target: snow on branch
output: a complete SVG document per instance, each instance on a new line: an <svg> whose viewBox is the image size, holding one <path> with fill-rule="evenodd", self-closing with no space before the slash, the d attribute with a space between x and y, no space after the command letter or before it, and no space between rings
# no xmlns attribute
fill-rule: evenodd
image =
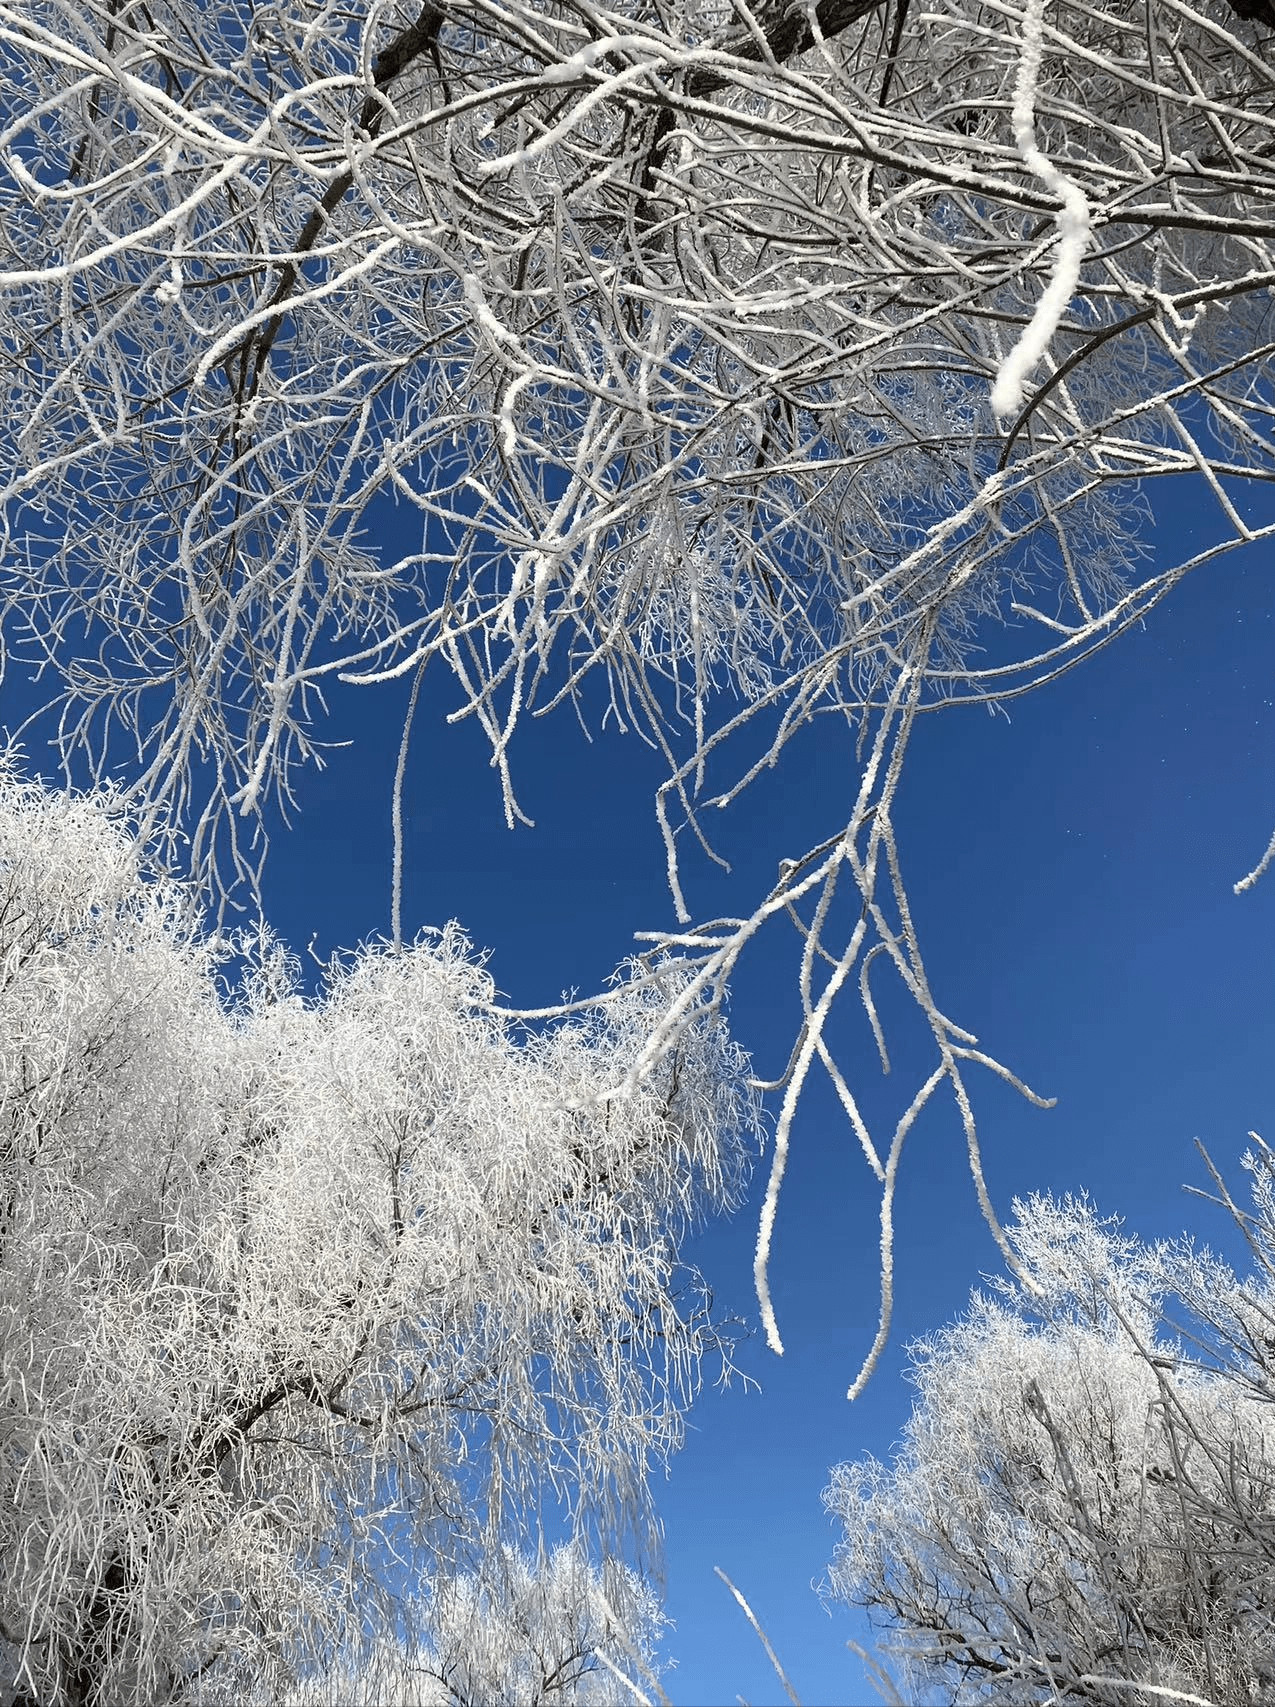
<svg viewBox="0 0 1275 1707"><path fill-rule="evenodd" d="M1026 329L999 366L991 394L992 409L1000 420L1016 415L1023 408L1027 380L1046 351L1077 288L1090 233L1090 210L1086 196L1076 183L1049 160L1038 146L1035 124L1036 93L1043 52L1043 20L1045 0L1028 0L1023 20L1022 49L1014 91L1011 117L1015 141L1024 162L1063 202L1056 219L1060 237L1051 278Z"/></svg>

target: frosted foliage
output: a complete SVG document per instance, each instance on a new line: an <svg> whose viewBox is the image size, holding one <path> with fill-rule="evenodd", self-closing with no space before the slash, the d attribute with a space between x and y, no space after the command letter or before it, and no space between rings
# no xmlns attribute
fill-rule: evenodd
<svg viewBox="0 0 1275 1707"><path fill-rule="evenodd" d="M1162 1289L1187 1288L1194 1254L1185 1241L1148 1248L1121 1237L1083 1201L1036 1198L1019 1205L1009 1237L1042 1292L1002 1281L998 1297L977 1294L966 1317L910 1348L917 1401L891 1466L869 1459L836 1467L824 1500L844 1529L830 1577L830 1592L879 1616L917 1699L1013 1706L1075 1699L1111 1705L1182 1699L1222 1707L1275 1700L1275 1508L1275 1411L1215 1358L1193 1358L1164 1316ZM1217 1264L1191 1302L1199 1332L1226 1319L1235 1276Z"/></svg>
<svg viewBox="0 0 1275 1707"><path fill-rule="evenodd" d="M1019 1265L1014 1280L994 1279L991 1288L1002 1297L1017 1301L1028 1296L1037 1312L1048 1312L1052 1321L1074 1318L1087 1326L1112 1325L1114 1309L1149 1333L1161 1295L1155 1256L1132 1238L1118 1233L1118 1217L1099 1218L1086 1196L1065 1195L1061 1200L1033 1192L1027 1200L1013 1199L1014 1222L1006 1237Z"/></svg>
<svg viewBox="0 0 1275 1707"><path fill-rule="evenodd" d="M123 776L130 806L220 899L258 884L268 835L323 752L332 677L408 704L395 790L395 938L402 898L407 737L424 666L447 673L450 714L481 726L510 827L527 821L518 793L519 729L567 700L649 740L668 768L656 802L678 928L650 934L692 965L695 1005L720 1001L737 962L772 923L800 932L799 1027L787 1071L756 1261L767 1341L783 1347L766 1275L790 1128L811 1072L828 1074L880 1196L881 1311L854 1393L889 1335L897 1174L916 1115L939 1095L958 1111L980 1208L1007 1253L981 1169L972 1069L989 1069L1040 1101L943 1008L912 923L892 812L915 717L949 702L999 704L1051 680L1143 620L1184 576L1275 529L1258 496L1272 468L1275 115L1271 0L498 0L0 0L0 395L13 430L0 438L0 668L40 671L41 722L73 780ZM695 865L728 807L815 717L829 712L824 821L728 919L696 920ZM891 1059L873 987L898 979L930 1054L894 1131L868 1130L856 1081L862 1054L829 1017L845 995L862 1004L861 1042ZM1176 476L1193 483L1191 543L1145 537L1153 503ZM682 1007L659 1029L658 1048L676 1048Z"/></svg>
<svg viewBox="0 0 1275 1707"><path fill-rule="evenodd" d="M327 1672L293 1687L279 1707L556 1707L627 1707L644 1700L664 1619L654 1598L634 1572L611 1561L598 1572L577 1547L559 1546L536 1561L507 1547L494 1559L486 1580L472 1572L441 1580L427 1597L402 1609L403 1634L362 1646Z"/></svg>
<svg viewBox="0 0 1275 1707"><path fill-rule="evenodd" d="M722 674L732 680L747 700L755 700L772 685L769 663L781 628L776 614L741 573L728 537L713 539L711 548L693 543L698 534L689 517L675 517L676 533L665 518L659 518L623 559L612 595L618 620L635 628L644 650L662 658L674 683L680 685L685 671L688 693Z"/></svg>
<svg viewBox="0 0 1275 1707"><path fill-rule="evenodd" d="M712 1014L689 1021L674 1050L628 1095L609 1098L684 974L666 962L596 1015L524 1035L493 1009L493 984L456 927L399 952L369 947L333 970L321 1001L303 1001L279 944L238 942L254 963L237 1004L218 994L229 946L200 934L188 893L152 875L115 801L56 796L7 774L0 784L0 1633L43 1707L160 1703L203 1680L252 1677L272 1688L309 1654L341 1641L356 1602L360 1630L393 1614L376 1560L424 1559L440 1584L508 1537L536 1531L541 1504L564 1511L579 1536L646 1541L648 1466L675 1449L705 1354L729 1360L696 1276L678 1263L678 1235L693 1218L735 1202L757 1126L745 1062Z"/></svg>
<svg viewBox="0 0 1275 1707"><path fill-rule="evenodd" d="M1175 1300L1175 1308L1184 1314L1184 1331L1197 1361L1220 1371L1253 1397L1269 1401L1275 1393L1275 1154L1257 1133L1249 1133L1254 1147L1245 1153L1241 1162L1249 1176L1250 1208L1238 1205L1219 1173L1209 1164L1218 1197L1244 1236L1251 1259L1251 1271L1238 1276L1228 1264L1187 1238L1167 1244L1155 1252L1154 1282Z"/></svg>

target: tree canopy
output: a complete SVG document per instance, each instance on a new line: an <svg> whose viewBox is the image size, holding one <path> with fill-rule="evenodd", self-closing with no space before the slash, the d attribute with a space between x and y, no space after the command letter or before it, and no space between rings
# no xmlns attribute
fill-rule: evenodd
<svg viewBox="0 0 1275 1707"><path fill-rule="evenodd" d="M243 980L228 991L230 945L200 929L189 891L151 871L116 800L54 795L9 773L0 784L0 1636L17 1650L27 1698L64 1707L120 1707L279 1687L359 1635L395 1629L406 1571L450 1580L495 1569L510 1544L540 1537L554 1515L588 1550L658 1551L646 1472L675 1447L706 1356L730 1369L730 1332L712 1322L702 1282L678 1260L679 1236L697 1215L735 1202L758 1127L746 1060L707 1012L640 1092L619 1101L599 1098L645 1038L658 986L646 977L603 1011L521 1034L494 1006L492 981L455 928L402 949L371 946L331 970L323 998L305 1002L280 944L240 940ZM671 962L658 975L672 985L687 975Z"/></svg>
<svg viewBox="0 0 1275 1707"><path fill-rule="evenodd" d="M578 1547L560 1545L534 1559L509 1547L500 1550L482 1571L440 1577L403 1607L403 1635L383 1631L371 1642L359 1641L329 1669L292 1687L282 1707L559 1707L630 1707L650 1700L645 1689L655 1683L656 1646L665 1620L653 1591L633 1570L610 1561L597 1571Z"/></svg>
<svg viewBox="0 0 1275 1707"><path fill-rule="evenodd" d="M801 1027L787 1071L756 1271L764 1321L778 1350L765 1263L793 1114L812 1067L828 1070L881 1191L884 1343L899 1150L919 1108L945 1086L959 1113L982 1206L994 1230L966 1073L985 1056L930 987L894 841L891 812L914 718L953 700L999 703L1053 678L1140 620L1182 577L1271 529L1254 483L1270 479L1275 104L1268 0L938 0L814 0L784 8L738 0L375 0L363 9L221 0L26 0L0 6L0 357L13 432L0 447L0 607L9 662L37 667L54 737L72 774L100 776L126 756L130 796L150 829L192 833L191 869L216 890L253 882L262 845L253 817L322 751L324 683L412 681L435 658L455 676L455 715L480 721L515 824L517 726L564 702L607 711L663 749L669 774L658 804L677 912L692 926L683 853L811 717L845 721L848 779L818 846L794 849L750 912L661 935L694 962L698 984L633 1065L632 1083L663 1054L701 992L719 999L741 954L772 919L802 931ZM883 955L933 1032L934 1068L892 1137L870 1134L828 1040L828 1013L853 981L888 1062L867 968ZM1178 475L1194 480L1208 523L1184 555L1151 562L1145 527L1156 488Z"/></svg>
<svg viewBox="0 0 1275 1707"><path fill-rule="evenodd" d="M1022 1265L1022 1277L976 1296L967 1316L911 1348L917 1401L892 1466L870 1458L838 1466L824 1498L844 1532L828 1584L833 1594L879 1617L917 1698L1010 1706L1068 1700L1118 1707L1161 1700L1213 1704L1275 1700L1275 1604L1270 1499L1275 1482L1275 1291L1275 1155L1261 1144L1244 1159L1252 1175L1253 1210L1240 1210L1221 1186L1256 1259L1246 1276L1186 1239L1145 1246L1098 1218L1087 1199L1019 1201L1009 1236Z"/></svg>

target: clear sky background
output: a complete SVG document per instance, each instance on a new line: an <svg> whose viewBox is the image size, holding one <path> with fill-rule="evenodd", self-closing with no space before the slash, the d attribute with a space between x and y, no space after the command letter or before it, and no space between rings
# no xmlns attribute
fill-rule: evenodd
<svg viewBox="0 0 1275 1707"><path fill-rule="evenodd" d="M1198 1136L1234 1179L1248 1128L1275 1136L1274 875L1243 898L1231 894L1275 827L1275 652L1269 547L1202 569L1138 630L1002 716L964 707L921 719L907 764L895 823L916 923L938 1005L1058 1107L1037 1112L989 1074L971 1075L991 1194L1004 1217L1016 1192L1085 1189L1140 1236L1194 1231L1231 1253L1226 1218L1181 1189L1208 1183L1192 1142ZM756 1333L739 1357L762 1391L707 1392L691 1415L688 1443L657 1495L666 1526L672 1698L683 1707L783 1699L764 1652L711 1567L721 1565L751 1599L807 1707L874 1700L844 1642L865 1627L844 1609L824 1610L813 1590L836 1542L819 1497L833 1463L870 1451L886 1457L908 1413L904 1344L956 1315L999 1255L977 1211L955 1108L938 1097L909 1138L897 1211L900 1266L893 1345L864 1396L849 1406L844 1393L875 1332L877 1208L874 1184L829 1092L814 1081L796 1128L772 1261L772 1289L788 1352L777 1360ZM633 737L596 729L590 744L569 712L524 727L513 752L520 799L538 828L508 832L479 730L441 723L455 693L441 670L423 693L409 767L405 933L456 918L484 949L499 988L522 1006L597 987L643 930L673 925L652 801L661 763ZM303 782L301 814L274 845L265 888L268 919L297 950L325 955L389 928L389 789L407 683L336 693L332 735L354 741ZM810 729L725 821L720 841L732 875L693 863L689 899L699 916L750 911L784 855L796 855L843 824L853 767L831 725ZM796 1026L792 930L776 927L745 962L733 991L732 1030L767 1077L782 1069ZM880 981L895 1070L885 1079L852 998L839 1037L869 1124L884 1135L934 1060L924 1026ZM747 1209L697 1236L687 1250L714 1285L719 1309L757 1322L751 1270L763 1161ZM1165 505L1160 530L1178 543L1195 529L1202 488L1180 486ZM11 722L26 693L8 683L0 722ZM33 766L49 771L36 737L28 740Z"/></svg>

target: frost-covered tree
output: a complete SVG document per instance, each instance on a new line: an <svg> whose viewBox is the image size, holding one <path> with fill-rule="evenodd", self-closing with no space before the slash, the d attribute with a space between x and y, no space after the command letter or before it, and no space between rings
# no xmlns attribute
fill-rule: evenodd
<svg viewBox="0 0 1275 1707"><path fill-rule="evenodd" d="M593 1567L577 1546L561 1545L534 1559L509 1547L499 1550L484 1572L442 1577L423 1597L406 1602L400 1612L401 1629L358 1644L324 1672L297 1684L278 1707L560 1707L631 1707L646 1700L664 1618L654 1595L633 1570L608 1561L602 1572Z"/></svg>
<svg viewBox="0 0 1275 1707"><path fill-rule="evenodd" d="M74 775L128 762L130 794L151 827L191 828L193 869L215 887L251 878L260 847L242 821L321 752L325 682L418 683L431 659L453 673L455 711L484 727L514 824L518 724L563 701L610 710L662 748L669 768L659 808L678 913L692 923L681 854L811 717L845 729L844 795L830 791L827 839L784 860L770 894L678 938L701 982L636 1063L635 1078L675 1041L700 992L719 997L741 952L772 919L802 931L802 1028L788 1069L757 1263L763 1319L778 1349L765 1263L792 1116L811 1070L828 1070L881 1191L886 1335L896 1166L916 1109L944 1089L958 1108L986 1216L968 1069L990 1062L930 989L893 838L892 808L914 717L946 700L1002 701L1050 679L1143 618L1183 575L1270 529L1251 494L1272 468L1275 109L1270 0L708 0L199 0L4 0L0 5L0 364L8 432L0 443L0 610L7 655L40 669L51 731ZM933 1069L893 1135L871 1134L828 1040L830 1008L855 981L884 1056L869 970L878 954L916 1002L933 1036ZM1143 537L1151 496L1175 475L1194 480L1204 529L1187 557L1150 560Z"/></svg>
<svg viewBox="0 0 1275 1707"><path fill-rule="evenodd" d="M225 988L227 946L200 931L188 891L152 872L112 798L59 796L7 774L0 782L0 1636L17 1651L18 1682L39 1707L109 1707L195 1698L201 1687L273 1689L357 1632L391 1627L405 1567L432 1575L445 1602L451 1574L480 1567L554 1510L591 1546L652 1545L647 1466L675 1449L704 1356L729 1353L695 1274L678 1263L678 1236L693 1216L734 1202L756 1127L745 1062L712 1014L687 1028L676 1053L629 1098L605 1098L684 972L669 963L600 1012L520 1035L495 1008L492 982L456 928L401 950L369 947L331 969L322 999L305 1001L279 945L239 943L251 962L236 995Z"/></svg>
<svg viewBox="0 0 1275 1707"><path fill-rule="evenodd" d="M837 1467L824 1500L845 1531L829 1578L832 1594L880 1618L917 1698L1002 1707L1070 1701L1129 1707L1174 1700L1228 1707L1275 1701L1275 1155L1261 1142L1244 1160L1253 1175L1253 1212L1228 1204L1251 1239L1255 1265L1246 1277L1184 1239L1149 1247L1120 1234L1084 1200L1018 1202L1010 1238L1021 1265L1021 1277L977 1295L967 1316L911 1349L917 1401L892 1466L870 1459Z"/></svg>

